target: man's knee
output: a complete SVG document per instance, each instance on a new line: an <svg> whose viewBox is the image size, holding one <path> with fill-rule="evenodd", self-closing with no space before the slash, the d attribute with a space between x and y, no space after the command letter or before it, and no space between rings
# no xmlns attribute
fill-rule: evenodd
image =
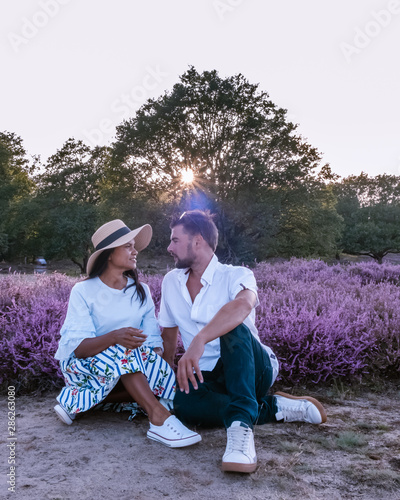
<svg viewBox="0 0 400 500"><path fill-rule="evenodd" d="M199 417L203 406L202 401L206 392L200 383L199 385L199 389L195 390L190 382L189 389L189 393L181 392L178 388L174 398L174 410L177 417L183 422L187 424L200 425Z"/></svg>
<svg viewBox="0 0 400 500"><path fill-rule="evenodd" d="M243 324L241 324L226 334L220 337L220 341L221 353L225 351L229 353L233 353L235 349L240 348L246 349L251 345L252 335L248 327Z"/></svg>

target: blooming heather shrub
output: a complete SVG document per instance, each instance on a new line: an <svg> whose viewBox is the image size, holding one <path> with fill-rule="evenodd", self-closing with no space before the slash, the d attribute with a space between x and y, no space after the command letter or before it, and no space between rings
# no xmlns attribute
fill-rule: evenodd
<svg viewBox="0 0 400 500"><path fill-rule="evenodd" d="M351 381L381 377L400 377L400 308L399 267L394 265L360 264L329 266L321 261L307 261L294 259L289 262L272 265L263 262L256 267L255 273L259 288L260 306L257 313L257 325L262 341L273 348L281 363L281 379L288 383L322 382L338 379Z"/></svg>
<svg viewBox="0 0 400 500"><path fill-rule="evenodd" d="M154 275L150 274L145 274L139 273L139 280L144 283L145 283L149 286L151 293L155 306L157 316L159 311L160 306L161 296L161 287L163 276L159 274Z"/></svg>
<svg viewBox="0 0 400 500"><path fill-rule="evenodd" d="M254 270L259 288L260 305L257 310L257 325L262 342L271 346L279 358L281 366L280 379L289 384L320 383L340 379L346 382L371 380L375 378L400 378L400 266L370 263L330 266L319 260L309 261L294 259L289 262L275 264L261 263ZM70 289L77 280L55 273L33 277L10 275L0 278L0 384L11 384L24 390L42 389L62 386L61 374L54 356L58 344L59 332L65 316ZM140 275L141 280L149 285L158 313L160 301L162 275ZM179 341L177 357L183 353L183 347Z"/></svg>
<svg viewBox="0 0 400 500"><path fill-rule="evenodd" d="M58 361L53 358L58 346L59 333L66 314L69 296L72 286L79 280L57 273L46 275L42 274L31 276L22 275L15 273L0 278L0 386L6 384L16 386L19 390L26 391L38 389L42 390L63 385L63 380ZM162 275L140 275L140 279L149 285L158 312L160 303ZM179 352L183 353L183 345L179 342Z"/></svg>
<svg viewBox="0 0 400 500"><path fill-rule="evenodd" d="M76 281L61 274L55 273L51 275L22 276L17 273L0 278L0 384L10 384L21 390L45 389L62 385L61 373L59 369L59 363L53 358L58 345L59 332L66 313L67 303L71 288Z"/></svg>

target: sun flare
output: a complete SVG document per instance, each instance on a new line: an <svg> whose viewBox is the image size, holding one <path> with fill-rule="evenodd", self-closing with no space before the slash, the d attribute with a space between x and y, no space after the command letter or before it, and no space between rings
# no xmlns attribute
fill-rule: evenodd
<svg viewBox="0 0 400 500"><path fill-rule="evenodd" d="M181 175L183 184L192 184L194 180L194 174L192 170L193 169L188 168L184 170L182 170Z"/></svg>

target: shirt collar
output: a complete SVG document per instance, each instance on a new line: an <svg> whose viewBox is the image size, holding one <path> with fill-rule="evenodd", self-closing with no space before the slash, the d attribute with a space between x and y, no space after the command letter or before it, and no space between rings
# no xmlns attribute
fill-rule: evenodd
<svg viewBox="0 0 400 500"><path fill-rule="evenodd" d="M214 254L203 274L201 278L201 281L206 283L210 285L212 284L213 277L219 261L218 260L217 256Z"/></svg>
<svg viewBox="0 0 400 500"><path fill-rule="evenodd" d="M211 285L215 271L219 263L217 256L214 253L213 256L204 272L203 273L201 277L201 281ZM179 278L180 281L182 281L186 282L188 278L189 274L190 268L186 268L184 269L180 269Z"/></svg>

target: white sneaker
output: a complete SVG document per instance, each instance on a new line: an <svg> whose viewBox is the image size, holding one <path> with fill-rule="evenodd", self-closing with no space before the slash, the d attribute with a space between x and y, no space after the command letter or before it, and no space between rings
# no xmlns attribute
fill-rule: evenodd
<svg viewBox="0 0 400 500"><path fill-rule="evenodd" d="M147 433L147 437L151 439L162 443L167 446L175 448L178 447L183 447L191 445L201 441L201 436L185 427L174 415L167 418L162 426L156 426L150 423L150 428Z"/></svg>
<svg viewBox="0 0 400 500"><path fill-rule="evenodd" d="M257 458L255 450L253 432L251 428L245 423L235 420L227 430L227 444L225 452L222 459L222 471L244 472L249 473L254 471L257 466Z"/></svg>
<svg viewBox="0 0 400 500"><path fill-rule="evenodd" d="M308 396L293 396L282 392L278 392L274 395L275 397L278 411L275 416L278 421L282 420L285 422L306 422L314 424L320 424L326 422L327 418L326 411L320 402L313 398Z"/></svg>
<svg viewBox="0 0 400 500"><path fill-rule="evenodd" d="M74 419L75 419L75 414L68 413L66 409L60 404L59 404L54 407L54 409L61 421L63 421L65 424L70 425L72 424Z"/></svg>

